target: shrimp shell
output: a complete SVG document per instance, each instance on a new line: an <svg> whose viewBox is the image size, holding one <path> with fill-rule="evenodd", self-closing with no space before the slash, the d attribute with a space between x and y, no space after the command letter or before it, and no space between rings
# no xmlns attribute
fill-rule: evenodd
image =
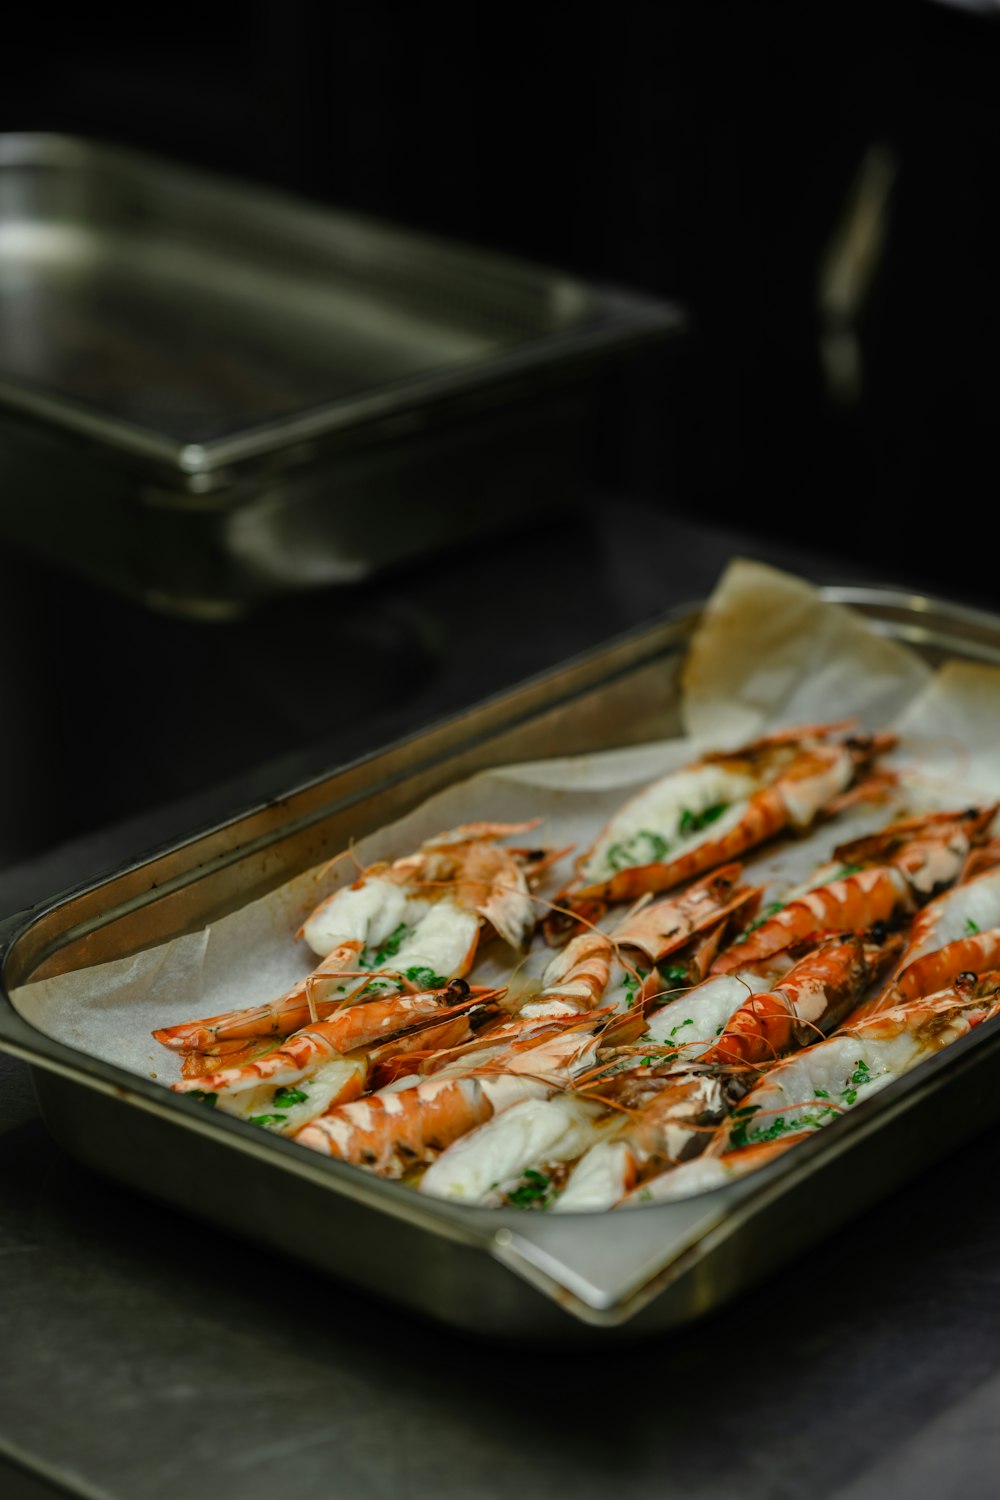
<svg viewBox="0 0 1000 1500"><path fill-rule="evenodd" d="M394 1034L428 1020L447 1021L455 1014L457 1008L445 1006L442 998L449 990L443 990L373 1001L337 1012L331 1019L302 1029L264 1057L234 1068L225 1069L198 1080L185 1080L173 1085L175 1091L188 1092L195 1086L204 1091L242 1090L263 1084L284 1085L297 1082L323 1061L385 1041ZM464 1010L498 994L495 990L479 990L460 1003Z"/></svg>
<svg viewBox="0 0 1000 1500"><path fill-rule="evenodd" d="M805 893L768 918L742 941L733 945L715 960L712 966L712 974L724 974L756 964L796 943L813 940L829 933L866 930L912 908L913 901L904 877L895 868L878 866L833 881Z"/></svg>
<svg viewBox="0 0 1000 1500"><path fill-rule="evenodd" d="M849 933L821 944L803 957L771 991L750 997L731 1018L717 1042L701 1057L705 1064L716 1062L734 1065L752 1065L767 1062L793 1047L812 1041L838 1024L860 995L902 946L902 937L874 940Z"/></svg>

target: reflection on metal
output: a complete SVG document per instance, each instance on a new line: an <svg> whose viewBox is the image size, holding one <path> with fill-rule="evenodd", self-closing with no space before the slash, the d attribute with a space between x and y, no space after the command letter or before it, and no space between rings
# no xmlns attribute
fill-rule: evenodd
<svg viewBox="0 0 1000 1500"><path fill-rule="evenodd" d="M826 252L819 272L820 355L830 395L840 403L853 404L861 398L863 383L863 361L857 325L877 272L886 239L891 192L898 168L896 157L886 144L873 144L866 151L851 189L844 212Z"/></svg>

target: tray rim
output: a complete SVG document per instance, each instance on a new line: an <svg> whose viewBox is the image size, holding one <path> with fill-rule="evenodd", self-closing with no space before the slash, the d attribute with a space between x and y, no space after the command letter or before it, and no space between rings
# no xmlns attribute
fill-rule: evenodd
<svg viewBox="0 0 1000 1500"><path fill-rule="evenodd" d="M851 1111L839 1122L749 1177L677 1203L644 1205L641 1219L658 1222L659 1264L651 1267L640 1255L617 1276L599 1284L588 1273L585 1256L574 1266L571 1256L552 1254L547 1226L588 1224L594 1228L622 1223L612 1214L529 1215L444 1202L319 1156L231 1117L216 1115L164 1086L47 1037L16 1011L8 995L7 961L13 948L37 923L83 893L102 889L116 877L114 872L50 898L0 923L0 1049L73 1082L115 1097L201 1134L228 1132L229 1143L273 1167L279 1166L389 1215L486 1252L582 1321L605 1328L627 1323L662 1292L685 1257L717 1238L732 1235L770 1200L812 1175L814 1164L841 1156L887 1121L917 1105L943 1070L959 1070L971 1050L978 1061L985 1047L1000 1048L1000 1025L995 1021L978 1028ZM910 610L929 620L936 613L953 623L991 632L1000 643L1000 616L889 588L827 584L819 593L835 602ZM524 689L554 681L570 665L598 665L624 646L638 647L661 637L665 626L692 627L702 605L683 605L654 621L487 700L485 704L514 704ZM245 821L266 802L122 865L122 871L142 869L158 858ZM350 767L341 767L323 776L311 778L287 796L334 780ZM661 638L659 648L618 669L630 671L671 649ZM403 748L433 736L436 725L395 743ZM376 764L389 748L361 757L353 766ZM460 725L476 713L475 707L442 722ZM229 856L236 862L247 852L237 846ZM990 659L1000 661L1000 644ZM593 692L599 681L579 690Z"/></svg>

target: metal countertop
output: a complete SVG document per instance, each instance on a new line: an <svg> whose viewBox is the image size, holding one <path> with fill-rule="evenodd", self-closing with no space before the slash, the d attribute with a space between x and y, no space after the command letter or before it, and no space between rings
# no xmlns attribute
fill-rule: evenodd
<svg viewBox="0 0 1000 1500"><path fill-rule="evenodd" d="M0 1319L5 1351L0 1386L0 1493L12 1500L62 1493L124 1500L345 1496L584 1497L824 1497L995 1495L1000 1445L1000 1196L992 1188L996 1130L713 1319L659 1342L587 1357L502 1349L459 1337L190 1221L86 1173L48 1142L22 1065L0 1057ZM824 581L893 581L845 562L678 520L635 501L595 507L569 533L539 532L534 562L515 591L508 583L516 539L368 590L365 605L419 606L430 629L447 631L452 648L397 708L318 735L279 759L253 765L262 743L248 747L240 776L0 872L0 912L9 912L297 777L482 696L680 602L705 594L731 552L749 553ZM511 612L515 624L501 633L497 618ZM289 744L301 727L287 714Z"/></svg>

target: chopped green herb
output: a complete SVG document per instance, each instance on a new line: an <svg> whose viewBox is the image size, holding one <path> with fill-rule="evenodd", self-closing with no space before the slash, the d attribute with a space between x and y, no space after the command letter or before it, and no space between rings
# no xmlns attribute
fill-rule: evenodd
<svg viewBox="0 0 1000 1500"><path fill-rule="evenodd" d="M628 839L611 845L606 852L605 861L614 873L639 865L661 862L670 850L670 843L657 832L650 830L641 830Z"/></svg>
<svg viewBox="0 0 1000 1500"><path fill-rule="evenodd" d="M848 864L838 870L831 880L838 880L846 878L862 872L863 866Z"/></svg>
<svg viewBox="0 0 1000 1500"><path fill-rule="evenodd" d="M727 809L730 804L717 802L698 814L688 809L682 811L679 827L681 835L689 835L700 831L720 817Z"/></svg>
<svg viewBox="0 0 1000 1500"><path fill-rule="evenodd" d="M278 1113L266 1113L260 1115L249 1117L249 1122L256 1125L267 1127L278 1124L283 1124L287 1118L286 1114Z"/></svg>
<svg viewBox="0 0 1000 1500"><path fill-rule="evenodd" d="M859 1088L865 1084L869 1084L872 1080L869 1068L863 1060L857 1060L854 1071L848 1080L848 1086L840 1095L847 1105L853 1105L857 1098Z"/></svg>
<svg viewBox="0 0 1000 1500"><path fill-rule="evenodd" d="M652 1202L654 1196L652 1190L647 1187L641 1189L638 1195L638 1200L642 1202Z"/></svg>
<svg viewBox="0 0 1000 1500"><path fill-rule="evenodd" d="M828 1091L821 1089L817 1089L814 1091L816 1097L825 1099L829 1097Z"/></svg>
<svg viewBox="0 0 1000 1500"><path fill-rule="evenodd" d="M747 1130L752 1116L758 1112L761 1106L755 1105L747 1105L732 1111L730 1118L734 1123L730 1133L729 1145L733 1148L738 1148L748 1144Z"/></svg>
<svg viewBox="0 0 1000 1500"><path fill-rule="evenodd" d="M215 1106L218 1096L217 1092L209 1092L201 1090L191 1090L188 1097L195 1099L211 1107Z"/></svg>
<svg viewBox="0 0 1000 1500"><path fill-rule="evenodd" d="M779 1116L766 1126L756 1126L750 1131L745 1144L756 1144L778 1139L785 1134L806 1129L818 1129L837 1116L838 1112L834 1107L827 1107L812 1114L801 1114L788 1120L783 1116Z"/></svg>
<svg viewBox="0 0 1000 1500"><path fill-rule="evenodd" d="M648 976L650 970L637 968L634 974L628 974L623 982L623 987L629 1007L634 1003L638 989Z"/></svg>
<svg viewBox="0 0 1000 1500"><path fill-rule="evenodd" d="M546 1208L550 1200L551 1184L549 1179L536 1170L528 1168L523 1172L521 1184L508 1194L508 1203L520 1208Z"/></svg>
<svg viewBox="0 0 1000 1500"><path fill-rule="evenodd" d="M275 1092L272 1103L280 1109L285 1108L308 1101L309 1095L300 1089L292 1087L279 1087Z"/></svg>
<svg viewBox="0 0 1000 1500"><path fill-rule="evenodd" d="M965 924L965 934L969 936L977 935L981 930L978 924L973 919L967 918Z"/></svg>
<svg viewBox="0 0 1000 1500"><path fill-rule="evenodd" d="M662 979L667 983L675 985L681 985L687 983L689 976L687 968L681 965L670 965L668 966L658 966L658 971Z"/></svg>
<svg viewBox="0 0 1000 1500"><path fill-rule="evenodd" d="M383 979L375 978L369 982L361 992L359 998L371 995L382 993L388 990L393 990L395 987L391 982Z"/></svg>
<svg viewBox="0 0 1000 1500"><path fill-rule="evenodd" d="M688 1018L672 1028L669 1034L671 1039L682 1029L685 1027L692 1026L694 1023L693 1018Z"/></svg>
<svg viewBox="0 0 1000 1500"><path fill-rule="evenodd" d="M410 929L406 923L400 923L376 950L372 951L367 946L363 949L358 962L360 968L369 969L377 969L383 966L389 958L394 957L398 952L404 940L408 936Z"/></svg>
<svg viewBox="0 0 1000 1500"><path fill-rule="evenodd" d="M772 902L765 907L760 917L750 924L736 939L736 944L745 941L747 937L759 928L774 915L784 909L785 902Z"/></svg>
<svg viewBox="0 0 1000 1500"><path fill-rule="evenodd" d="M652 1052L640 1060L640 1066L654 1066L672 1063L678 1060L679 1054L676 1050ZM648 1036L639 1040L653 1041Z"/></svg>
<svg viewBox="0 0 1000 1500"><path fill-rule="evenodd" d="M431 968L418 966L409 968L403 971L407 979L427 990L443 988L448 982L447 978L436 974Z"/></svg>

